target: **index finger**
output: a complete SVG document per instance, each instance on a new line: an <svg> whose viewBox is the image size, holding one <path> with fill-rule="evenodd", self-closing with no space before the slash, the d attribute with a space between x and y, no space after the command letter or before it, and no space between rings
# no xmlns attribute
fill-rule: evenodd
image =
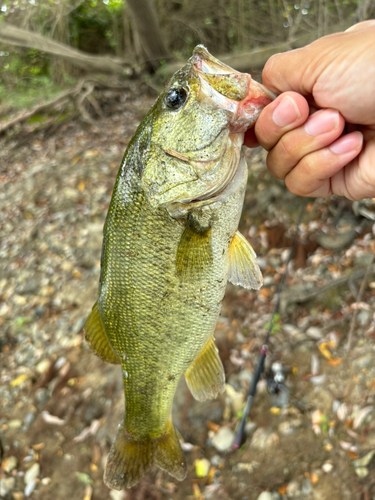
<svg viewBox="0 0 375 500"><path fill-rule="evenodd" d="M271 150L285 133L303 124L307 119L309 115L309 106L305 98L301 95L295 92L285 92L279 96L271 103L263 109L255 125L255 134L259 144L267 150Z"/></svg>

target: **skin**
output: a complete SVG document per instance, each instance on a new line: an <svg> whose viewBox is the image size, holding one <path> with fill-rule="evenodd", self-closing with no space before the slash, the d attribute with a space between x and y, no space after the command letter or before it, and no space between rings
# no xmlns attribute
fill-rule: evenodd
<svg viewBox="0 0 375 500"><path fill-rule="evenodd" d="M375 101L374 97L375 81L375 20L357 24L345 32L324 37L303 48L274 56L269 59L263 71L263 84L280 95L263 110L253 130L245 135L245 144L250 147L260 145L268 151L267 165L272 175L279 179L284 179L287 187L294 194L311 197L325 197L334 194L357 200L375 196Z"/></svg>

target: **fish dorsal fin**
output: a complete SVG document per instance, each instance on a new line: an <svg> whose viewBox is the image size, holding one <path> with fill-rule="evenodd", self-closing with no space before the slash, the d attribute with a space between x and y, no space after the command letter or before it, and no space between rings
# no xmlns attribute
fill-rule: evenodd
<svg viewBox="0 0 375 500"><path fill-rule="evenodd" d="M98 357L110 363L116 364L120 364L120 361L110 344L104 328L103 322L100 315L97 302L96 301L84 325L85 338L88 344Z"/></svg>
<svg viewBox="0 0 375 500"><path fill-rule="evenodd" d="M137 440L130 434L125 431L124 424L119 424L117 435L113 443L108 456L104 477L105 484L110 488L119 490L132 487L143 477L153 464L157 465L179 480L183 480L186 476L186 465L179 442L180 435L170 422L162 435L154 438L149 437L141 440Z"/></svg>
<svg viewBox="0 0 375 500"><path fill-rule="evenodd" d="M224 392L225 388L225 376L223 366L218 353L218 350L214 342L213 335L211 337L195 360L185 373L185 378L188 386L194 398L200 401L214 398L220 393Z"/></svg>
<svg viewBox="0 0 375 500"><path fill-rule="evenodd" d="M263 284L263 280L262 275L256 260L256 255L250 244L240 232L236 231L229 248L229 270L228 281L235 285L239 285L245 288L258 290Z"/></svg>
<svg viewBox="0 0 375 500"><path fill-rule="evenodd" d="M211 229L197 230L189 221L182 235L177 251L176 262L177 272L180 277L187 279L194 279L201 274L212 261L211 236Z"/></svg>

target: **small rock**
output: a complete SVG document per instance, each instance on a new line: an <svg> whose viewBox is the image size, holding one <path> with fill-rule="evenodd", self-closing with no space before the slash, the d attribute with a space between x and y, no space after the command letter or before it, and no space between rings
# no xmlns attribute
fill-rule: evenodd
<svg viewBox="0 0 375 500"><path fill-rule="evenodd" d="M234 414L236 414L243 409L244 399L244 394L241 392L237 392L231 385L227 384L225 384L226 395L230 401Z"/></svg>
<svg viewBox="0 0 375 500"><path fill-rule="evenodd" d="M276 492L273 492L272 495L272 500L281 500L281 496Z"/></svg>
<svg viewBox="0 0 375 500"><path fill-rule="evenodd" d="M34 490L36 486L36 481L34 480L30 482L29 482L26 486L24 491L25 497L29 497L32 493Z"/></svg>
<svg viewBox="0 0 375 500"><path fill-rule="evenodd" d="M8 422L8 428L14 430L21 428L23 423L22 420L18 419L13 419Z"/></svg>
<svg viewBox="0 0 375 500"><path fill-rule="evenodd" d="M264 428L258 428L254 433L251 442L251 447L254 449L263 450L268 449L274 446L275 444L275 434L273 434L268 430Z"/></svg>
<svg viewBox="0 0 375 500"><path fill-rule="evenodd" d="M24 422L26 427L29 427L31 423L35 420L35 413L31 411L25 415L25 417Z"/></svg>
<svg viewBox="0 0 375 500"><path fill-rule="evenodd" d="M9 478L4 478L0 480L0 497L5 497L15 486L15 478L13 477L7 477Z"/></svg>
<svg viewBox="0 0 375 500"><path fill-rule="evenodd" d="M42 374L44 374L49 369L51 365L51 361L50 360L46 358L41 361L36 365L36 369L37 373Z"/></svg>
<svg viewBox="0 0 375 500"><path fill-rule="evenodd" d="M109 494L111 500L125 500L125 499L127 495L125 491L123 490L119 491L115 490L111 490Z"/></svg>
<svg viewBox="0 0 375 500"><path fill-rule="evenodd" d="M223 465L224 463L224 462L223 458L218 455L213 455L211 459L211 464L216 467L219 467Z"/></svg>
<svg viewBox="0 0 375 500"><path fill-rule="evenodd" d="M232 430L227 427L221 427L217 433L216 433L211 442L212 446L216 448L218 451L222 452L229 451L231 448L235 436Z"/></svg>
<svg viewBox="0 0 375 500"><path fill-rule="evenodd" d="M297 481L291 481L287 486L287 496L290 497L299 497L300 495L300 489L299 485Z"/></svg>
<svg viewBox="0 0 375 500"><path fill-rule="evenodd" d="M40 467L39 463L34 463L28 470L25 474L24 479L26 485L27 485L32 482L37 478L40 473Z"/></svg>
<svg viewBox="0 0 375 500"><path fill-rule="evenodd" d="M365 326L370 323L370 322L372 318L372 312L370 311L365 310L361 310L357 315L356 319L357 323L361 326Z"/></svg>
<svg viewBox="0 0 375 500"><path fill-rule="evenodd" d="M322 469L325 473L329 474L328 473L332 472L333 468L333 464L329 462L325 462L322 467Z"/></svg>
<svg viewBox="0 0 375 500"><path fill-rule="evenodd" d="M272 493L268 492L264 491L266 492L262 492L257 499L258 500L273 500L273 498Z"/></svg>
<svg viewBox="0 0 375 500"><path fill-rule="evenodd" d="M355 469L355 473L361 478L362 478L366 477L369 473L369 472L368 468L364 467L359 467Z"/></svg>
<svg viewBox="0 0 375 500"><path fill-rule="evenodd" d="M306 335L311 338L315 340L320 340L323 336L323 334L322 329L317 327L311 326L306 331Z"/></svg>
<svg viewBox="0 0 375 500"><path fill-rule="evenodd" d="M245 424L245 432L246 436L248 436L254 432L257 426L256 422L250 421Z"/></svg>
<svg viewBox="0 0 375 500"><path fill-rule="evenodd" d="M353 361L353 363L356 367L360 368L364 368L369 366L372 362L372 358L369 354L362 356Z"/></svg>
<svg viewBox="0 0 375 500"><path fill-rule="evenodd" d="M347 417L349 414L349 408L347 404L346 403L342 403L339 407L337 411L337 416L340 421L345 421Z"/></svg>
<svg viewBox="0 0 375 500"><path fill-rule="evenodd" d="M10 456L4 460L2 464L2 466L3 470L7 473L9 473L14 469L17 467L17 462L18 464L17 458L14 456Z"/></svg>
<svg viewBox="0 0 375 500"><path fill-rule="evenodd" d="M308 479L304 479L301 490L302 494L306 495L310 495L312 492L313 491L312 488L310 481Z"/></svg>
<svg viewBox="0 0 375 500"><path fill-rule="evenodd" d="M12 495L13 500L23 500L24 498L24 493L22 492L13 492Z"/></svg>
<svg viewBox="0 0 375 500"><path fill-rule="evenodd" d="M35 391L35 397L38 403L43 404L47 402L50 396L49 393L48 389L43 387L44 388L40 388Z"/></svg>
<svg viewBox="0 0 375 500"><path fill-rule="evenodd" d="M290 421L287 421L280 423L278 427L279 432L285 435L289 435L293 433L294 432L294 428L292 426L289 422Z"/></svg>

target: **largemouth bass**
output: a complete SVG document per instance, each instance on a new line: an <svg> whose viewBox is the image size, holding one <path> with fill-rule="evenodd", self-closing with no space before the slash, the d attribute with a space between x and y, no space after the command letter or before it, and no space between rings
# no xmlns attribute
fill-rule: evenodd
<svg viewBox="0 0 375 500"><path fill-rule="evenodd" d="M248 242L237 230L242 208L247 178L247 167L241 150L245 131L254 124L263 107L271 101L273 96L247 74L237 72L211 56L203 46L198 46L185 66L176 73L138 128L126 151L118 174L104 228L99 296L85 325L86 339L96 354L108 362L121 364L122 369L126 410L107 460L104 481L110 488L119 489L135 485L154 463L181 481L186 476L186 466L179 442L179 433L173 426L171 416L172 402L180 377L184 374L189 388L196 399L202 401L224 391L225 376L213 336L227 282L259 290L263 280L253 250Z"/></svg>

